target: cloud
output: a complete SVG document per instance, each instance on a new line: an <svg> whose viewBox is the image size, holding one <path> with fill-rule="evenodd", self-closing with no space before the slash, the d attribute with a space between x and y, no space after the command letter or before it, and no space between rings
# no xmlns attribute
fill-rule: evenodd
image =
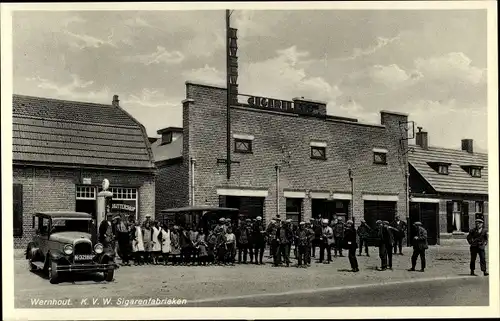
<svg viewBox="0 0 500 321"><path fill-rule="evenodd" d="M86 20L78 16L70 16L70 17L63 19L61 22L62 25L67 28L70 25L74 23L82 23L86 22Z"/></svg>
<svg viewBox="0 0 500 321"><path fill-rule="evenodd" d="M39 77L34 77L26 78L26 80L36 83L38 88L48 92L52 96L59 98L71 100L80 100L93 102L111 100L112 95L107 87L100 90L89 90L89 87L94 84L94 81L84 81L77 75L71 74L72 81L70 83L62 84L58 83Z"/></svg>
<svg viewBox="0 0 500 321"><path fill-rule="evenodd" d="M461 52L451 52L444 55L427 58L428 59L419 58L415 60L415 65L418 71L424 74L426 78L450 81L458 81L465 82L472 85L478 85L486 82L486 69L478 68L471 65L471 59Z"/></svg>
<svg viewBox="0 0 500 321"><path fill-rule="evenodd" d="M154 28L158 28L152 25L148 22L140 17L134 17L124 21L124 24L131 27L139 27Z"/></svg>
<svg viewBox="0 0 500 321"><path fill-rule="evenodd" d="M71 32L67 30L64 30L63 33L73 38L75 40L69 44L71 46L78 49L91 48L99 48L105 46L117 47L115 43L114 44L112 40L113 36L113 29L106 40L85 34L79 34Z"/></svg>
<svg viewBox="0 0 500 321"><path fill-rule="evenodd" d="M220 71L215 68L208 65L205 65L203 68L193 69L183 72L183 77L185 80L198 81L211 84L225 86L226 81L224 72Z"/></svg>
<svg viewBox="0 0 500 321"><path fill-rule="evenodd" d="M162 93L157 90L152 90L145 88L143 88L141 94L136 95L132 94L127 98L123 100L127 104L139 105L143 107L148 107L155 108L160 107L177 106L180 104L174 104L168 101L167 100Z"/></svg>
<svg viewBox="0 0 500 321"><path fill-rule="evenodd" d="M398 35L392 38L378 37L377 36L376 43L376 44L370 47L364 49L356 48L354 49L352 54L350 56L336 59L334 60L341 61L345 61L354 60L358 58L371 55L388 45L400 39L401 35Z"/></svg>
<svg viewBox="0 0 500 321"><path fill-rule="evenodd" d="M183 52L188 52L190 56L201 58L212 57L216 52L221 51L225 51L225 38L222 32L213 31L208 33L205 31L194 36L194 38L185 41L183 47Z"/></svg>
<svg viewBox="0 0 500 321"><path fill-rule="evenodd" d="M163 46L157 46L156 51L152 53L148 54L129 56L124 57L123 60L127 62L136 62L141 63L145 65L157 64L161 63L168 64L178 64L182 62L185 58L185 57L181 52L177 51L171 51L173 52L167 51Z"/></svg>
<svg viewBox="0 0 500 321"><path fill-rule="evenodd" d="M266 24L258 22L256 14L256 11L248 10L240 10L233 13L231 17L232 21L231 25L238 29L238 40L243 43L247 37L256 36L260 35L260 36L268 34L269 29Z"/></svg>

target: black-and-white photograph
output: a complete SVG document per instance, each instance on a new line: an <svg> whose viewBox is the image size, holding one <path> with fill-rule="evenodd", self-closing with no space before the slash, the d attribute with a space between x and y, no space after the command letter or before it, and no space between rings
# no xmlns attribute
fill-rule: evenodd
<svg viewBox="0 0 500 321"><path fill-rule="evenodd" d="M491 193L498 190L498 163L491 163L491 152L498 156L497 117L497 92L497 51L488 40L496 37L496 3L478 0L467 9L458 1L447 1L434 9L397 3L397 9L352 2L290 8L284 1L266 9L265 3L218 3L212 8L191 3L161 10L141 3L115 4L50 4L31 6L2 5L2 30L8 24L7 40L2 33L2 64L9 59L10 68L2 70L2 140L10 152L1 154L9 175L3 175L3 202L13 206L3 209L3 247L9 247L10 281L13 309L44 309L34 319L53 309L91 311L95 309L196 307L303 308L450 307L483 307L483 313L498 313L498 263L498 198Z"/></svg>

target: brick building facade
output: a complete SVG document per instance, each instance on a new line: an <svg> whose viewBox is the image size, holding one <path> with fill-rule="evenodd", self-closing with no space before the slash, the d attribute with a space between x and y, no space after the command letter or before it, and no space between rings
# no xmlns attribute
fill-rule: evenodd
<svg viewBox="0 0 500 321"><path fill-rule="evenodd" d="M144 127L118 106L118 99L116 95L112 105L102 105L25 96L13 95L13 181L14 203L14 247L23 248L31 238L34 232L32 228L32 215L38 211L70 210L86 212L96 216L97 198L101 183L106 177L110 182L110 189L113 193L112 212L141 219L147 214L155 215L155 169L153 157Z"/></svg>
<svg viewBox="0 0 500 321"><path fill-rule="evenodd" d="M416 146L410 146L412 150L409 154L410 192L410 221L421 220L427 230L430 244L439 244L450 239L461 239L465 238L470 228L474 226L475 218L484 218L486 226L488 219L488 154L474 152L472 139L462 139L462 149L460 150L433 147L429 146L428 133L420 129L416 136Z"/></svg>
<svg viewBox="0 0 500 321"><path fill-rule="evenodd" d="M247 103L239 103L231 106L231 154L232 168L230 180L226 176L226 89L197 83L186 82L187 97L183 102L183 128L174 129L177 139L170 141L171 128L159 131L162 136L153 146L158 173L156 200L156 210L193 204L202 205L238 207L242 215L249 216L262 215L266 221L277 215L277 184L279 184L279 213L281 217L289 217L295 221L306 220L319 215L323 217L343 216L350 218L352 209L357 225L362 218L372 225L376 219L392 220L396 214L406 218L407 200L405 170L407 141L401 125L407 122L407 115L381 111L381 125L365 124L349 118L326 115L326 104L299 98L292 102L267 100L265 105L259 97L250 97ZM280 164L279 182L277 178L276 164ZM350 169L353 180L353 198L351 192ZM310 112L297 112L308 107Z"/></svg>

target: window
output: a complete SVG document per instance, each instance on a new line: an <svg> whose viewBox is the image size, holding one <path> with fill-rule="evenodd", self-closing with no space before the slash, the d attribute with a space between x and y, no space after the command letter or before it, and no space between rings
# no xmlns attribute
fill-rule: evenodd
<svg viewBox="0 0 500 321"><path fill-rule="evenodd" d="M252 153L252 140L240 139L235 139L235 152L244 153Z"/></svg>
<svg viewBox="0 0 500 321"><path fill-rule="evenodd" d="M168 133L163 133L162 138L161 144L164 145L164 144L168 144L172 142L172 132L166 132Z"/></svg>
<svg viewBox="0 0 500 321"><path fill-rule="evenodd" d="M311 147L311 159L315 159L326 160L326 147L312 146Z"/></svg>
<svg viewBox="0 0 500 321"><path fill-rule="evenodd" d="M386 153L378 152L374 152L374 164L387 164Z"/></svg>
<svg viewBox="0 0 500 321"><path fill-rule="evenodd" d="M96 198L96 192L95 187L91 186L77 186L76 189L76 199L79 200L95 200Z"/></svg>
<svg viewBox="0 0 500 321"><path fill-rule="evenodd" d="M479 168L473 168L475 167L471 168L471 169L470 173L472 177L481 177L481 169Z"/></svg>
<svg viewBox="0 0 500 321"><path fill-rule="evenodd" d="M23 234L23 184L13 184L13 231L14 237L21 237Z"/></svg>
<svg viewBox="0 0 500 321"><path fill-rule="evenodd" d="M482 201L476 201L475 204L475 213L478 213L483 214L484 210L484 202Z"/></svg>
<svg viewBox="0 0 500 321"><path fill-rule="evenodd" d="M298 198L287 198L286 201L286 219L290 219L292 220L292 224L297 225L299 224L301 219L302 199Z"/></svg>
<svg viewBox="0 0 500 321"><path fill-rule="evenodd" d="M439 165L438 168L438 173L444 175L448 175L449 171L448 173L448 165Z"/></svg>

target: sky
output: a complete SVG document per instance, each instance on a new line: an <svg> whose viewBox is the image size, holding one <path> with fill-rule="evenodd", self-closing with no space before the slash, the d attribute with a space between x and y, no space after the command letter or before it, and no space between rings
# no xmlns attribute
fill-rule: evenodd
<svg viewBox="0 0 500 321"><path fill-rule="evenodd" d="M428 132L430 146L461 149L461 139L473 138L476 151L487 151L487 10L235 10L231 17L231 25L238 29L239 93L289 100L298 96L328 102L328 114L356 118L360 121L380 124L380 109L408 113L411 120ZM150 136L157 136L156 130L171 126L182 127L181 101L185 98L185 81L196 81L225 87L225 10L195 11L168 11L18 11L13 13L13 92L19 94L110 104L114 94L119 95L121 106L144 124Z"/></svg>

